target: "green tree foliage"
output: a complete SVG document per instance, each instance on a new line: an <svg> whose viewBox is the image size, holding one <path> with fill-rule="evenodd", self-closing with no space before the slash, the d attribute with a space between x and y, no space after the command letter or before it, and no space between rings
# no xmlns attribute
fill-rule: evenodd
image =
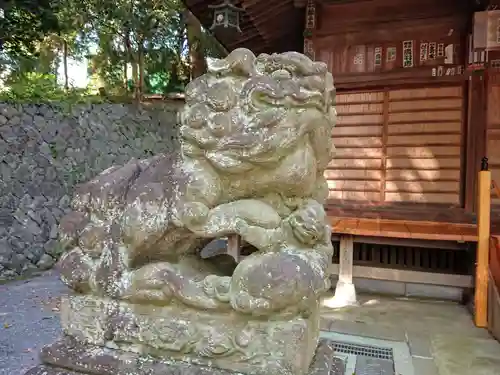
<svg viewBox="0 0 500 375"><path fill-rule="evenodd" d="M48 34L59 30L59 23L56 15L58 3L50 0L40 0L36 1L28 0L9 0L1 3L2 15L0 26L0 47L4 52L19 55L28 56L36 53L35 47L37 42L41 40Z"/></svg>
<svg viewBox="0 0 500 375"><path fill-rule="evenodd" d="M3 4L4 18L0 24L0 37L2 48L0 52L0 74L4 73L4 83L10 90L10 98L22 98L21 87L26 84L26 95L43 97L44 89L49 97L56 97L61 93L73 92L69 78L68 59L87 61L94 88L102 96L126 95L139 99L145 94L159 94L182 91L189 79L202 73L206 62L206 56L221 56L224 52L214 38L203 30L195 18L186 11L181 0L43 0L36 2L25 0L10 0ZM56 75L62 70L63 74L62 85L58 85Z"/></svg>

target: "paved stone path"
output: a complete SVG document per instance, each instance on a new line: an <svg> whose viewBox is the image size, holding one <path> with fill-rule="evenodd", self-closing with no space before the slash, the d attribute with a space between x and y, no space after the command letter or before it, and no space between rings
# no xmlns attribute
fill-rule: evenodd
<svg viewBox="0 0 500 375"><path fill-rule="evenodd" d="M0 285L0 375L23 375L25 371L38 363L38 353L43 346L52 342L60 335L59 310L60 296L67 292L67 288L59 281L58 275L51 271L41 276L29 280L17 281Z"/></svg>

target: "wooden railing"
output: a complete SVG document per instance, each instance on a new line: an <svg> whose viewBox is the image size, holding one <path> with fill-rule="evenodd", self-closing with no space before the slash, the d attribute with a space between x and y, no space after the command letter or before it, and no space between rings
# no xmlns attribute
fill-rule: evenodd
<svg viewBox="0 0 500 375"><path fill-rule="evenodd" d="M490 235L491 219L490 221L491 209L491 194L492 190L500 199L500 189L496 181L491 179L491 173L488 169L487 158L484 157L478 181L478 223L477 228L478 234L475 289L475 320L476 326L486 328L491 332L493 336L500 340L500 236Z"/></svg>
<svg viewBox="0 0 500 375"><path fill-rule="evenodd" d="M492 236L490 241L489 268L488 301L488 329L495 338L500 341L500 241L498 236Z"/></svg>
<svg viewBox="0 0 500 375"><path fill-rule="evenodd" d="M477 216L477 239L476 262L475 284L474 313L475 323L477 327L487 328L488 324L488 290L489 268L490 234L491 220L490 221L491 199L491 173L488 169L488 160L485 156L482 161L481 170L478 177L478 193Z"/></svg>

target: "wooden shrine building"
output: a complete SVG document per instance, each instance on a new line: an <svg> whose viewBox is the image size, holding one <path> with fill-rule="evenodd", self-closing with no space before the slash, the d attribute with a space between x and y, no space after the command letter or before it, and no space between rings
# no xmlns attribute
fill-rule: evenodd
<svg viewBox="0 0 500 375"><path fill-rule="evenodd" d="M244 46L257 54L292 50L304 52L314 59L326 62L334 77L338 118L332 138L337 153L327 173L330 189L330 200L327 207L332 222L334 241L347 237L352 260L342 260L342 245L331 273L342 273L343 268L368 289L378 281L397 281L406 295L417 295L424 285L429 286L428 293L458 299L464 291L476 289L476 313L486 299L484 286L489 272L490 314L499 313L492 310L495 280L500 289L500 253L496 246L489 246L489 224L482 232L476 223L488 217L485 212L481 218L479 174L483 158L487 156L493 182L500 186L500 1L489 0L231 0L231 4L241 9L239 23L241 31L220 27L214 29L215 36L229 50ZM213 6L224 1L186 0L186 5L206 28L213 24ZM500 234L500 189L491 189L491 242ZM486 235L486 248L481 254L478 239Z"/></svg>

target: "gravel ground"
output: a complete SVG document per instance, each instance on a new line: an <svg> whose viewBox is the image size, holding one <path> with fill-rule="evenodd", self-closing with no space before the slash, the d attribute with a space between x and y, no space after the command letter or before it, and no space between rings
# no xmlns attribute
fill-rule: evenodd
<svg viewBox="0 0 500 375"><path fill-rule="evenodd" d="M51 271L41 276L28 280L12 282L0 285L0 375L22 375L27 370L38 363L38 353L43 346L52 342L60 335L59 308L60 296L66 293L67 289L60 281L56 272Z"/></svg>

